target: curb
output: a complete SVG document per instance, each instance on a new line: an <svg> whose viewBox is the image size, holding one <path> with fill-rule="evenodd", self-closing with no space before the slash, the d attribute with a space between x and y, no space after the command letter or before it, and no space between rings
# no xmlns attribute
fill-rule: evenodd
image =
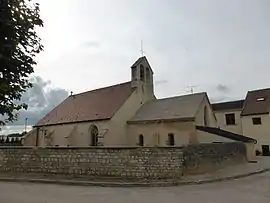
<svg viewBox="0 0 270 203"><path fill-rule="evenodd" d="M270 168L266 168L268 169L263 169L256 171L244 174L242 174L231 176L219 178L209 179L204 180L192 181L179 182L180 184L178 185L191 185L211 183L224 181L233 180L239 179L247 177L254 175L261 174L267 172L269 172L270 170Z"/></svg>
<svg viewBox="0 0 270 203"><path fill-rule="evenodd" d="M238 175L219 178L200 180L188 181L166 182L157 182L135 183L131 183L127 182L123 183L117 182L112 182L82 181L62 180L42 179L20 178L10 178L0 177L0 182L11 182L32 183L52 184L63 185L84 186L112 187L163 187L191 185L197 185L209 183L220 182L222 181L238 179L258 174L264 173L270 171L270 168L266 168L268 169L263 169L256 171L244 174L240 174Z"/></svg>

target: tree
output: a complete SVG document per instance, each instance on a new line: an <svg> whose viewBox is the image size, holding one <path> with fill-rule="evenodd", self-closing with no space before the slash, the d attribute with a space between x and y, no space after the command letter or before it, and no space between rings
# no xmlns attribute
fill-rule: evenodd
<svg viewBox="0 0 270 203"><path fill-rule="evenodd" d="M12 137L10 142L13 146L16 142L16 138L14 137Z"/></svg>
<svg viewBox="0 0 270 203"><path fill-rule="evenodd" d="M2 136L0 139L0 144L3 144L4 142L4 138Z"/></svg>
<svg viewBox="0 0 270 203"><path fill-rule="evenodd" d="M39 11L39 4L35 3L31 0L0 0L0 113L3 119L0 118L0 126L16 120L20 109L27 109L27 105L19 102L23 93L32 86L29 80L30 74L34 72L34 67L36 64L35 58L37 54L43 50L43 47L35 29L38 27L43 26L43 22L40 17Z"/></svg>
<svg viewBox="0 0 270 203"><path fill-rule="evenodd" d="M15 140L14 144L15 143L17 145L21 144L20 143L20 141L19 137L16 137Z"/></svg>
<svg viewBox="0 0 270 203"><path fill-rule="evenodd" d="M7 145L9 145L10 141L8 137L7 136L4 143Z"/></svg>

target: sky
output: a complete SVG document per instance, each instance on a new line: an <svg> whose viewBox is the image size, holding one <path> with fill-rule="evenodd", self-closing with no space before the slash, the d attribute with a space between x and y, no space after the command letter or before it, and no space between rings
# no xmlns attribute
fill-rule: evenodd
<svg viewBox="0 0 270 203"><path fill-rule="evenodd" d="M155 93L158 98L187 94L190 86L194 86L194 92L206 91L212 102L225 101L244 98L248 90L269 87L270 63L270 0L166 0L43 0L37 0L40 4L41 16L44 22L44 27L37 29L45 49L37 58L38 62L33 77L35 89L31 89L24 95L23 100L29 103L29 110L21 114L19 121L14 124L23 124L26 116L29 120L29 124L33 124L53 107L66 98L71 91L77 93L123 82L130 80L130 67L140 55L141 41L143 39L143 48L154 72L155 88Z"/></svg>

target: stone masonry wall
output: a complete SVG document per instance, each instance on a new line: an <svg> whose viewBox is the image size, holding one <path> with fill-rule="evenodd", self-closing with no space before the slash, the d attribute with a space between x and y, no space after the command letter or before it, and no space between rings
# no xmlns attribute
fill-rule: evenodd
<svg viewBox="0 0 270 203"><path fill-rule="evenodd" d="M172 179L182 177L182 168L183 158L181 148L140 148L136 147L134 148L35 148L0 148L0 173L4 173L36 175L62 175L74 177L81 177L96 178L94 177L107 178L136 179Z"/></svg>
<svg viewBox="0 0 270 203"><path fill-rule="evenodd" d="M183 147L183 153L184 163L183 174L196 174L210 172L219 168L231 165L242 163L246 161L246 148L245 144L238 142L230 142L228 143L219 143L203 144L192 146L191 145Z"/></svg>
<svg viewBox="0 0 270 203"><path fill-rule="evenodd" d="M95 148L37 148L15 147L0 147L0 175L6 175L45 176L54 177L61 176L75 178L86 178L105 179L109 178L124 179L148 180L155 179L179 179L183 174L183 170L186 174L187 171L204 172L217 166L223 166L234 163L238 161L243 161L245 157L245 145L241 143L223 143L221 144L204 144L195 146L173 147L151 147L107 148L103 147Z"/></svg>

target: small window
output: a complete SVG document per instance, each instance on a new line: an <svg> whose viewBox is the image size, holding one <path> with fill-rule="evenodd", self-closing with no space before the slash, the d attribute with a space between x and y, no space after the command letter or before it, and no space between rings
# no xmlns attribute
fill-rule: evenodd
<svg viewBox="0 0 270 203"><path fill-rule="evenodd" d="M226 124L227 125L235 125L236 124L235 119L235 114L233 113L229 113L231 114L225 114Z"/></svg>
<svg viewBox="0 0 270 203"><path fill-rule="evenodd" d="M146 80L150 80L150 69L148 68L146 68Z"/></svg>
<svg viewBox="0 0 270 203"><path fill-rule="evenodd" d="M205 105L204 110L204 126L208 126L209 122L208 124L208 115L207 108Z"/></svg>
<svg viewBox="0 0 270 203"><path fill-rule="evenodd" d="M145 78L144 72L144 68L141 64L140 66L140 78L143 82Z"/></svg>
<svg viewBox="0 0 270 203"><path fill-rule="evenodd" d="M254 125L261 125L261 118L259 117L254 117L256 118L252 118L253 124Z"/></svg>
<svg viewBox="0 0 270 203"><path fill-rule="evenodd" d="M136 69L137 71L136 67L132 67L132 80L136 80Z"/></svg>
<svg viewBox="0 0 270 203"><path fill-rule="evenodd" d="M168 145L170 146L174 146L175 144L174 134L170 133L168 135Z"/></svg>
<svg viewBox="0 0 270 203"><path fill-rule="evenodd" d="M269 145L262 145L262 155L265 156L269 156L270 154L270 152Z"/></svg>
<svg viewBox="0 0 270 203"><path fill-rule="evenodd" d="M142 134L140 134L139 137L139 141L138 145L140 146L144 146L144 139Z"/></svg>
<svg viewBox="0 0 270 203"><path fill-rule="evenodd" d="M98 144L98 137L99 133L98 129L96 125L91 125L89 130L90 130L91 141L90 145L93 146L97 146Z"/></svg>

